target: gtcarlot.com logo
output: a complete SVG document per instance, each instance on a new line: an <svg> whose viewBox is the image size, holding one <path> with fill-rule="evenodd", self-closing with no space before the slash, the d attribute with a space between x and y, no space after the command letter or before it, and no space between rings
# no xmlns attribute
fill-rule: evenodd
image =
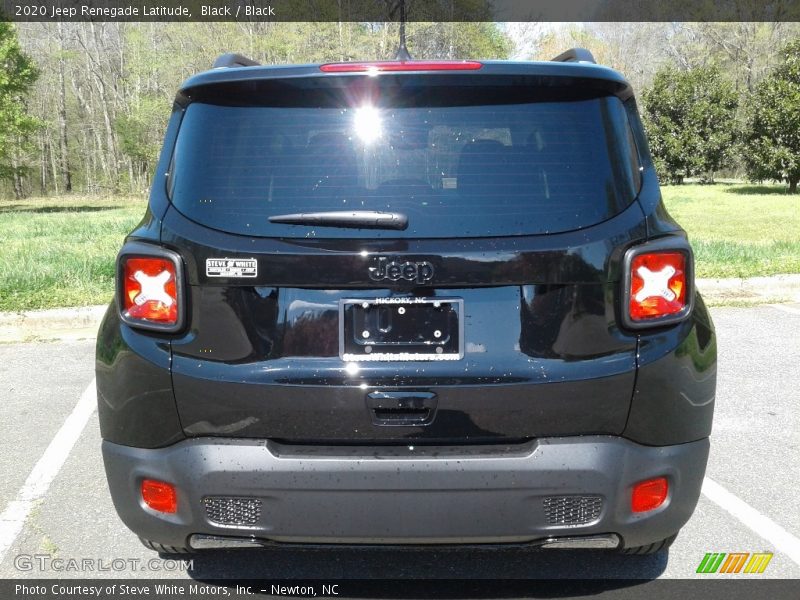
<svg viewBox="0 0 800 600"><path fill-rule="evenodd" d="M751 553L741 552L739 553L706 553L696 570L697 573L706 574L722 573L723 574L762 574L766 569L773 556L773 553Z"/></svg>
<svg viewBox="0 0 800 600"><path fill-rule="evenodd" d="M112 572L133 571L168 572L193 570L193 560L178 560L155 558L151 558L144 560L140 558L68 558L54 557L48 554L20 554L15 557L14 565L17 570L28 572L33 571L72 572Z"/></svg>

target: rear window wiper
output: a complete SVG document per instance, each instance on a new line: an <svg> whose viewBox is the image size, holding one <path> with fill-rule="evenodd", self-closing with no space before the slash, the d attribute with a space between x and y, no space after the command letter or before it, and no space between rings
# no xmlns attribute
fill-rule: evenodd
<svg viewBox="0 0 800 600"><path fill-rule="evenodd" d="M392 212L368 211L331 211L323 212L298 213L270 216L269 221L273 223L353 228L390 229L405 230L408 225L408 219L405 214Z"/></svg>

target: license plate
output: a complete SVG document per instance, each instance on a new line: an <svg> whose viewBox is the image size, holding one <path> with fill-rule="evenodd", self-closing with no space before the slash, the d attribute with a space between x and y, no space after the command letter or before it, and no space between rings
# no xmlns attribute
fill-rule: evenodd
<svg viewBox="0 0 800 600"><path fill-rule="evenodd" d="M463 299L439 299L408 297L390 297L388 298L348 299L340 301L340 357L346 361L411 361L456 360L463 358Z"/></svg>

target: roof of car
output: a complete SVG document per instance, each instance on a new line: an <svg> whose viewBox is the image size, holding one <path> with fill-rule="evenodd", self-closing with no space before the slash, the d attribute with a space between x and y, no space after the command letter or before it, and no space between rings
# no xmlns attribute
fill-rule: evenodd
<svg viewBox="0 0 800 600"><path fill-rule="evenodd" d="M610 92L625 99L632 94L629 83L619 72L607 67L588 62L518 61L480 61L480 68L475 70L431 70L424 68L425 62L421 61L423 68L418 70L380 71L369 73L364 71L342 72L325 72L321 70L322 64L282 65L259 65L219 67L194 75L185 81L179 89L182 94L190 96L191 90L200 87L270 80L317 77L360 77L377 75L383 77L405 76L432 73L439 75L456 74L470 74L478 76L495 75L517 75L574 78L577 84L581 80L600 80L608 83ZM415 61L410 61L404 64L413 66ZM390 60L382 64L392 64Z"/></svg>

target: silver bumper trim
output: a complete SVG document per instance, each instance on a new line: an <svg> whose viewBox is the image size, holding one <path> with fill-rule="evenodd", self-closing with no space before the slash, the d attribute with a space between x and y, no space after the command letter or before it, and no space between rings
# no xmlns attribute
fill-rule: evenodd
<svg viewBox="0 0 800 600"><path fill-rule="evenodd" d="M603 535L565 537L556 537L548 538L539 544L541 548L556 549L611 549L619 547L620 543L620 537L615 534L605 534Z"/></svg>

